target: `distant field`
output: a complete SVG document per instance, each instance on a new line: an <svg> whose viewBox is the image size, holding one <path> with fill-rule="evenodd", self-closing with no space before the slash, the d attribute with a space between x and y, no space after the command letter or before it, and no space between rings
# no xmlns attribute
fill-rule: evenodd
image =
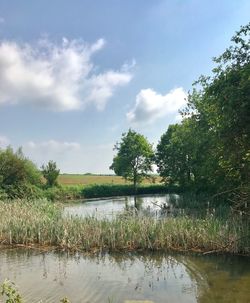
<svg viewBox="0 0 250 303"><path fill-rule="evenodd" d="M110 175L88 175L68 174L63 174L58 177L59 184L66 185L82 185L101 184L130 184L130 182L126 182L122 177ZM157 176L156 178L155 176L155 183L160 183L161 178ZM151 181L146 179L143 183L144 184L150 184L153 182Z"/></svg>

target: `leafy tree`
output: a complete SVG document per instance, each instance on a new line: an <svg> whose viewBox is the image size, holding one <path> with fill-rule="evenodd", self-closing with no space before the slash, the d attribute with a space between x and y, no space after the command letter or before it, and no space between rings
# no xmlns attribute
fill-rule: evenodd
<svg viewBox="0 0 250 303"><path fill-rule="evenodd" d="M52 187L57 185L57 179L60 173L60 171L57 167L56 162L52 161L49 161L46 166L44 164L42 167L42 173L44 177L46 180L46 184L48 187Z"/></svg>
<svg viewBox="0 0 250 303"><path fill-rule="evenodd" d="M204 126L192 117L184 119L181 124L170 125L167 131L162 136L157 146L155 158L159 173L165 183L172 183L176 182L183 187L195 186L197 190L200 188L210 188L223 179L217 165L218 161L214 152L213 154L213 141L209 134Z"/></svg>
<svg viewBox="0 0 250 303"><path fill-rule="evenodd" d="M218 65L214 70L213 77L206 77L202 76L197 83L200 87L200 91L192 94L189 99L189 109L195 109L196 122L207 123L207 131L204 135L209 134L213 140L214 146L213 151L216 155L220 169L224 172L224 184L227 186L240 184L249 182L250 162L250 140L249 136L250 132L250 39L250 23L240 29L232 39L233 45L227 49L223 54L214 60Z"/></svg>
<svg viewBox="0 0 250 303"><path fill-rule="evenodd" d="M41 175L39 171L33 162L26 158L23 153L21 147L15 152L10 146L5 149L0 149L0 189L7 193L10 198L18 197L22 197L30 194L37 187L41 186Z"/></svg>
<svg viewBox="0 0 250 303"><path fill-rule="evenodd" d="M0 177L1 175L0 181L3 186L7 185L11 185L23 182L28 182L32 184L36 184L40 183L40 175L38 170L34 164L28 159L24 157L21 147L15 153L11 147L8 147L4 150L0 150Z"/></svg>
<svg viewBox="0 0 250 303"><path fill-rule="evenodd" d="M157 147L156 160L160 174L165 181L169 180L184 185L193 185L197 188L211 188L216 191L222 191L249 183L250 177L250 69L250 23L240 29L232 39L233 45L227 49L223 54L213 60L217 65L210 77L201 76L194 86L193 92L189 95L187 108L182 112L183 120L180 125L171 125L161 139Z"/></svg>
<svg viewBox="0 0 250 303"><path fill-rule="evenodd" d="M116 174L125 178L125 179L133 182L135 190L136 192L137 185L141 182L144 177L149 177L148 173L152 171L152 167L154 155L152 146L144 136L130 129L127 133L122 134L121 142L117 143L113 149L117 151L117 155L113 158L113 162L110 167Z"/></svg>

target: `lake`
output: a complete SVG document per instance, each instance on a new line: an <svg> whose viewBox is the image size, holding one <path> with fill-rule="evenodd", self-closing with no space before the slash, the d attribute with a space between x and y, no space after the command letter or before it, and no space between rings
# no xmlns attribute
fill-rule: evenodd
<svg viewBox="0 0 250 303"><path fill-rule="evenodd" d="M127 210L132 212L136 211L138 214L145 215L145 214L158 217L167 213L161 210L164 204L171 210L172 206L172 201L178 200L179 196L174 194L168 195L156 195L134 196L118 197L106 198L87 200L83 203L74 203L66 206L64 210L64 215L85 217L89 216L94 217L101 219L104 218L111 219Z"/></svg>
<svg viewBox="0 0 250 303"><path fill-rule="evenodd" d="M90 256L81 254L70 255L65 253L44 252L30 249L5 249L0 251L0 280L9 279L17 284L22 295L27 303L39 302L42 298L45 302L59 302L60 298L67 296L73 303L87 302L91 303L116 302L128 302L134 300L146 300L150 302L189 303L194 302L205 303L210 302L217 303L233 303L238 302L245 303L250 302L250 261L249 257L229 256L202 256L171 254L136 254L132 253L109 255L110 254Z"/></svg>
<svg viewBox="0 0 250 303"><path fill-rule="evenodd" d="M40 302L41 298L45 302L57 302L66 295L72 303L113 303L142 301L163 303L167 302L176 303L190 303L194 302L201 303L245 303L250 302L250 257L219 255L170 254L166 253L131 253L127 252L122 254L71 254L64 252L47 252L31 249L0 249L0 282L7 278L17 284L26 303ZM100 219L104 218L111 219L125 211L134 212L138 215L149 215L158 218L174 214L173 202L178 203L179 195L155 195L153 196L130 197L119 197L87 201L83 203L73 203L64 207L64 216L93 216ZM160 209L165 204L167 211Z"/></svg>

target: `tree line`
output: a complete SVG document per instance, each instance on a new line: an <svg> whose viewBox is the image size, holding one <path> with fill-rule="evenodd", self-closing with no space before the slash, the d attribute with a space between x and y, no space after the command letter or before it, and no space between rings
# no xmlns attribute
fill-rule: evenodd
<svg viewBox="0 0 250 303"><path fill-rule="evenodd" d="M184 189L191 189L197 191L207 191L218 192L229 191L235 188L247 188L249 199L250 162L250 23L240 28L232 38L232 45L220 56L213 59L216 65L212 72L211 76L201 76L194 84L193 90L189 93L186 107L182 112L182 123L170 125L166 131L161 137L155 151L146 137L131 129L122 135L121 141L116 144L114 148L117 152L110 167L117 175L122 176L133 183L136 192L138 184L145 178L152 176L152 165L156 163L158 172L165 184L175 184ZM31 196L39 188L49 188L57 185L57 178L60 172L55 162L51 160L39 170L34 163L25 157L20 148L15 152L12 148L0 149L0 198L4 193L9 197L24 197Z"/></svg>
<svg viewBox="0 0 250 303"><path fill-rule="evenodd" d="M121 142L115 145L116 155L110 168L114 170L116 174L120 175L132 181L135 186L152 171L152 163L157 164L158 172L166 184L175 183L185 188L190 187L196 190L207 190L217 192L244 186L249 188L250 166L250 45L250 23L241 28L231 39L232 45L220 56L213 59L216 66L213 70L211 76L201 76L194 84L193 90L188 94L187 106L182 112L182 123L170 125L159 141L155 151L152 146L144 136L130 129L127 133L122 134Z"/></svg>

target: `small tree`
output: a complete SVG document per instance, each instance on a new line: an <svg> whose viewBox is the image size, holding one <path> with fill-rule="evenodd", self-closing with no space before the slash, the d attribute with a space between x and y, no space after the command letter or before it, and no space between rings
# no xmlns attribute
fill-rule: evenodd
<svg viewBox="0 0 250 303"><path fill-rule="evenodd" d="M41 169L42 169L42 173L45 179L46 179L46 183L48 187L52 187L57 185L57 179L59 175L60 171L57 167L56 162L50 160L46 166L44 164Z"/></svg>
<svg viewBox="0 0 250 303"><path fill-rule="evenodd" d="M116 144L114 148L117 152L117 155L113 158L113 162L110 168L118 175L123 177L127 180L132 181L134 186L135 192L137 188L137 184L141 182L144 177L147 177L149 172L152 172L152 167L154 155L152 146L147 140L144 136L130 129L127 133L122 134L121 142Z"/></svg>
<svg viewBox="0 0 250 303"><path fill-rule="evenodd" d="M25 157L23 153L21 147L15 152L10 146L5 149L0 149L0 186L11 186L19 184L28 183L35 185L40 185L41 177L40 173L35 164Z"/></svg>

